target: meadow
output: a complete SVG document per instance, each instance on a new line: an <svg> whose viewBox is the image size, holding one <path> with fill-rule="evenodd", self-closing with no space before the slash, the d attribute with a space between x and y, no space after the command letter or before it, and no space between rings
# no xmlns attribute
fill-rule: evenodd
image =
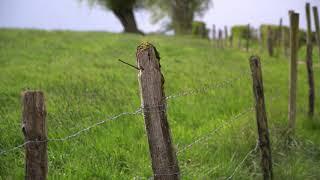
<svg viewBox="0 0 320 180"><path fill-rule="evenodd" d="M272 150L274 175L275 179L320 179L320 82L320 67L315 64L314 71L316 90L316 102L314 119L308 118L308 90L306 64L300 64L298 68L297 118L295 144L288 146L285 142L288 108L288 58L283 56L269 57L265 50L261 52L256 44L248 52L234 48L217 49L210 41L187 37L175 37L156 35L145 36L99 32L47 31L33 30L0 29L0 152L24 143L21 127L21 92L28 90L41 90L45 93L47 113L48 138L62 138L81 130L109 117L124 112L134 112L140 105L139 88L136 70L117 61L121 59L132 64L136 63L135 54L137 46L144 41L150 41L159 51L161 59L161 67L165 80L165 92L167 96L176 95L205 87L211 87L204 91L178 96L168 100L168 119L175 149L179 151L178 156L182 179L262 179L259 150L248 154L255 147L258 136L254 111L246 111L254 105L251 77L248 58L255 53L261 57L268 119ZM141 114L118 117L66 141L48 142L48 152L49 166L48 179L145 179L152 176L151 163L143 118ZM0 155L0 179L24 179L24 148L19 148L8 153ZM299 50L299 61L304 61L305 47ZM318 51L314 48L314 63L319 64ZM200 137L207 137L199 142L193 143Z"/></svg>

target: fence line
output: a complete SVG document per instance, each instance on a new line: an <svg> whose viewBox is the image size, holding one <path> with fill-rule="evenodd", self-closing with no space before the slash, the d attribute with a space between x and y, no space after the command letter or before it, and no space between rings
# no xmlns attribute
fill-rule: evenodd
<svg viewBox="0 0 320 180"><path fill-rule="evenodd" d="M25 146L26 144L33 143L59 141L65 141L74 138L87 131L88 131L93 128L101 125L104 124L109 121L117 119L120 117L127 115L135 115L141 113L144 108L145 107L141 107L132 112L123 112L114 116L110 117L105 120L100 121L81 130L62 138L54 138L48 139L44 141L27 141L21 144L16 146L0 152L0 156L11 152L19 149ZM166 99L175 99L181 97L207 93L210 90L212 90L220 88L224 88L236 81L242 79L246 76L242 76L249 73L249 71L245 71L240 75L239 76L241 77L233 78L228 79L230 80L225 80L221 82L210 85L205 86L201 88L197 88L191 89L187 91L181 91L172 95L167 96ZM153 107L147 107L150 108L156 108L159 106L155 106ZM163 106L164 107L163 111L168 106Z"/></svg>

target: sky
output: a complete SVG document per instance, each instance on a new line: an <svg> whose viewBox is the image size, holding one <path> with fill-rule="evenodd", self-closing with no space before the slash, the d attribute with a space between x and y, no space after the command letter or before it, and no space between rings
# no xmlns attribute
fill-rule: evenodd
<svg viewBox="0 0 320 180"><path fill-rule="evenodd" d="M0 27L11 28L30 28L50 30L65 30L88 31L100 31L121 32L123 29L120 23L112 13L98 6L90 7L85 1L81 2L78 0L0 0ZM205 13L203 17L196 17L195 20L202 20L206 22L209 29L214 23L218 29L226 26L230 27L237 24L250 24L257 28L261 23L278 24L281 17L282 17L285 25L288 25L288 10L294 10L300 14L300 27L305 29L306 25L305 14L305 3L310 2L312 6L317 6L320 12L320 0L233 0L213 0L211 8ZM150 23L150 13L145 10L138 10L135 14L139 28L145 32L153 32L161 29L161 24L154 24Z"/></svg>

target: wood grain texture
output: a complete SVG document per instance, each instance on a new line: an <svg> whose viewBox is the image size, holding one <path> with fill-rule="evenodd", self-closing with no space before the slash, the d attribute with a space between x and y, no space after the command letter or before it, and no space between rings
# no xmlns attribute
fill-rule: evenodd
<svg viewBox="0 0 320 180"><path fill-rule="evenodd" d="M267 119L264 96L263 82L261 68L260 59L254 56L250 58L250 66L252 74L253 84L253 89L255 101L256 118L258 130L259 138L259 144L261 155L261 166L263 173L264 180L268 180L273 179L272 164L271 149Z"/></svg>
<svg viewBox="0 0 320 180"><path fill-rule="evenodd" d="M154 46L149 43L143 43L138 46L136 55L137 57L137 64L140 69L138 76L140 88L141 102L143 108L145 124L147 133L149 146L152 162L152 167L154 174L154 179L158 180L162 180L166 179L171 180L175 180L180 178L177 158L172 143L169 126L166 113L166 102L164 90L164 78L161 72L160 65L160 58L158 53Z"/></svg>
<svg viewBox="0 0 320 180"><path fill-rule="evenodd" d="M306 3L305 10L306 8L306 12L307 30L307 42L306 47L307 45L306 54L306 65L308 76L308 83L309 87L308 94L309 92L308 98L309 96L309 101L308 113L310 117L313 117L314 112L315 94L314 80L313 71L312 52L313 51L312 38L311 21L310 8L310 4L308 3Z"/></svg>
<svg viewBox="0 0 320 180"><path fill-rule="evenodd" d="M43 180L47 179L48 166L47 149L47 127L45 119L46 119L46 113L44 97L43 93L39 91L25 91L22 96L23 111L22 116L22 130L24 134L25 142L32 141L32 142L25 144L25 158L26 162L25 167L25 180Z"/></svg>
<svg viewBox="0 0 320 180"><path fill-rule="evenodd" d="M314 21L316 32L316 38L318 49L319 57L319 61L320 59L320 33L319 20L318 9L315 5L312 9L313 9Z"/></svg>
<svg viewBox="0 0 320 180"><path fill-rule="evenodd" d="M288 117L288 128L289 134L293 135L294 133L296 117L296 102L297 82L297 61L298 45L298 41L299 21L299 14L292 11L289 11L290 21L290 58L289 79L289 96Z"/></svg>

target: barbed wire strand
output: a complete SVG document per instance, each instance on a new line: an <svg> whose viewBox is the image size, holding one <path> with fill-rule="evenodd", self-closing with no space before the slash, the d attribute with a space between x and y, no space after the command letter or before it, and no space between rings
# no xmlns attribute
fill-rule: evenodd
<svg viewBox="0 0 320 180"><path fill-rule="evenodd" d="M138 108L136 111L132 112L123 112L114 116L110 117L105 120L103 120L92 125L88 127L74 133L65 137L61 138L55 138L39 141L27 141L15 147L11 148L7 150L4 150L0 152L0 155L3 155L16 150L30 143L41 143L53 141L66 141L70 139L74 138L87 131L88 131L93 128L101 125L106 123L106 122L114 120L126 115L135 115L141 113L142 109L143 108Z"/></svg>
<svg viewBox="0 0 320 180"><path fill-rule="evenodd" d="M247 159L253 152L256 152L259 146L259 140L257 140L257 142L254 148L249 151L242 160L236 167L232 173L228 178L225 179L229 180L232 179L232 178L236 173L238 170Z"/></svg>
<svg viewBox="0 0 320 180"><path fill-rule="evenodd" d="M197 139L191 143L184 147L176 153L179 154L185 151L190 148L194 145L202 141L208 140L210 137L211 136L223 128L227 125L228 125L233 122L234 122L241 117L248 113L253 111L255 109L252 107L250 107L229 119L230 120L224 121L223 120L222 125L210 131L210 132L203 136Z"/></svg>
<svg viewBox="0 0 320 180"><path fill-rule="evenodd" d="M181 91L177 93L167 96L166 99L167 100L173 99L184 96L188 96L197 94L201 94L208 93L208 91L220 88L224 88L229 86L228 85L232 84L232 83L242 79L248 79L251 77L249 76L243 76L252 73L248 71L245 71L243 72L235 78L231 78L218 83L216 83L209 85L204 85L203 87L199 88L195 88L184 91Z"/></svg>

